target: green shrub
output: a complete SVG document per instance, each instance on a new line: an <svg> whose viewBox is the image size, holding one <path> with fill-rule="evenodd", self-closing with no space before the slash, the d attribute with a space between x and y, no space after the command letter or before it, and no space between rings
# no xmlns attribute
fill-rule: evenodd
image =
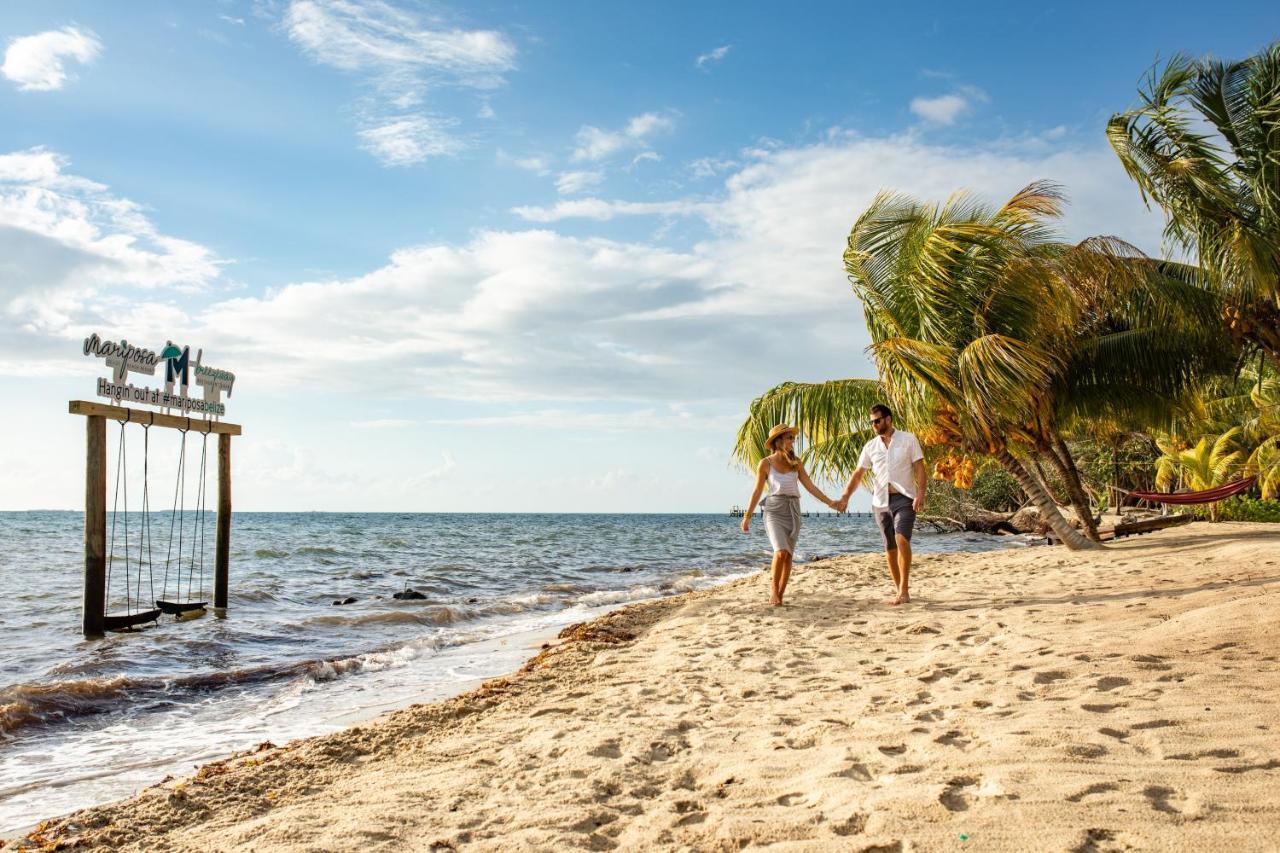
<svg viewBox="0 0 1280 853"><path fill-rule="evenodd" d="M1025 498L1017 480L1005 470L997 465L989 464L980 467L975 474L968 496L984 509L996 512L1012 512L1021 506Z"/></svg>
<svg viewBox="0 0 1280 853"><path fill-rule="evenodd" d="M1264 500L1237 496L1219 503L1218 521L1237 521L1275 523L1280 523L1280 500ZM1207 505L1199 505L1190 509L1191 513L1200 518L1209 518L1209 509Z"/></svg>

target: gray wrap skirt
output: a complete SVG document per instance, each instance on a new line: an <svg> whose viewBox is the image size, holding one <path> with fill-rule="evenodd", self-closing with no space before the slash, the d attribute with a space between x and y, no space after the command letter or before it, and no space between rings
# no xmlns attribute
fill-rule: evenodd
<svg viewBox="0 0 1280 853"><path fill-rule="evenodd" d="M801 524L800 500L798 496L772 494L768 496L764 503L764 521L767 534L774 550L794 553L799 535Z"/></svg>

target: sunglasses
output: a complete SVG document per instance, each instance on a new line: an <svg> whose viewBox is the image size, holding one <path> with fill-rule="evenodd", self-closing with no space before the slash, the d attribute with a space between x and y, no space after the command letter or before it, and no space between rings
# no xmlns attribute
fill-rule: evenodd
<svg viewBox="0 0 1280 853"><path fill-rule="evenodd" d="M889 416L885 416L873 417L870 421L871 424L874 425L879 423Z"/></svg>

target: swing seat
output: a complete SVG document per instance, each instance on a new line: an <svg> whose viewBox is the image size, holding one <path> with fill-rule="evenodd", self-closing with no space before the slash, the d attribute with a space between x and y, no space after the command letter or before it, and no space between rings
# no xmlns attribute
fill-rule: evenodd
<svg viewBox="0 0 1280 853"><path fill-rule="evenodd" d="M157 621L161 613L161 609L153 609L132 614L120 615L104 615L103 628L107 631L118 631L127 630L145 623Z"/></svg>
<svg viewBox="0 0 1280 853"><path fill-rule="evenodd" d="M180 616L190 613L193 611L207 609L207 601L199 601L177 602L162 600L158 600L154 602L158 609L157 613L162 612L169 615Z"/></svg>

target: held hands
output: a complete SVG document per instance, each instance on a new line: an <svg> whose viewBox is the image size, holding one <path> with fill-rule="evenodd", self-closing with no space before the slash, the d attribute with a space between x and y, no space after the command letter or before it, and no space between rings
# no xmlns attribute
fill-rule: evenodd
<svg viewBox="0 0 1280 853"><path fill-rule="evenodd" d="M849 502L848 498L842 498L832 503L832 507L838 512L842 513L847 511L848 502Z"/></svg>

